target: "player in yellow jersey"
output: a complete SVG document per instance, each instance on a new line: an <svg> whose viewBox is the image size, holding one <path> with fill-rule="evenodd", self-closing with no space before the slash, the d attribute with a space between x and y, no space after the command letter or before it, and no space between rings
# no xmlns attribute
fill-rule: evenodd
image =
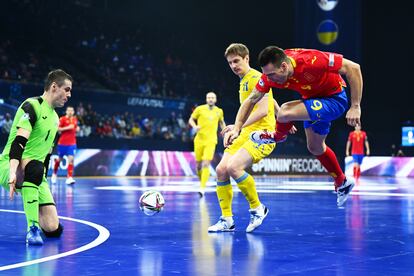
<svg viewBox="0 0 414 276"><path fill-rule="evenodd" d="M206 104L196 107L189 119L189 123L196 133L194 140L194 149L197 166L197 174L200 180L200 189L199 193L202 198L204 196L205 188L211 172L209 171L211 160L213 159L217 142L217 132L219 123L222 131L226 126L224 119L223 110L215 105L217 101L216 93L212 92L208 92L206 96Z"/></svg>
<svg viewBox="0 0 414 276"><path fill-rule="evenodd" d="M217 184L216 189L219 202L222 211L222 215L217 223L208 228L208 232L217 232L234 231L235 227L232 210L232 204L233 192L230 177L235 180L239 188L246 198L250 206L250 222L246 229L246 232L251 232L259 226L268 213L268 208L263 205L260 201L256 190L254 178L244 170L253 164L258 162L263 158L269 155L275 149L275 144L271 144L263 145L259 147L249 139L249 134L253 131L266 129L273 132L276 124L275 117L275 109L278 110L278 106L270 91L262 100L255 105L251 114L242 129L239 137L230 145L225 145L226 149L222 158L216 169L217 177ZM249 50L245 45L237 43L233 43L225 50L225 56L231 69L240 79L239 97L241 103L249 96L262 74L249 66ZM233 129L233 125L228 125L222 133L223 134Z"/></svg>

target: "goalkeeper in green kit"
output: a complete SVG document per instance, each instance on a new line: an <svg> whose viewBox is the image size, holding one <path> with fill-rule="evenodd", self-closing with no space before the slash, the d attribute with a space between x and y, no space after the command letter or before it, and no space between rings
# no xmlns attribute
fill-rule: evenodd
<svg viewBox="0 0 414 276"><path fill-rule="evenodd" d="M55 203L47 182L46 177L51 151L58 128L59 118L54 109L58 107L63 107L71 95L72 87L72 77L61 69L50 71L45 80L43 96L30 98L24 101L16 112L6 146L0 156L0 184L9 191L10 200L13 200L15 193L19 192L22 194L24 209L27 221L27 228L26 243L30 245L43 245L42 233L47 237L60 237L63 231L63 227L59 222Z"/></svg>

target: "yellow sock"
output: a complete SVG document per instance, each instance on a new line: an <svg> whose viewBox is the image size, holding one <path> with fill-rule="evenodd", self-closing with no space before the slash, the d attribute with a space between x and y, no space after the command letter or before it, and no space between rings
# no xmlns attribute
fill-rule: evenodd
<svg viewBox="0 0 414 276"><path fill-rule="evenodd" d="M246 172L243 175L235 180L238 186L248 201L251 209L255 209L261 205L256 188L254 179L251 175Z"/></svg>
<svg viewBox="0 0 414 276"><path fill-rule="evenodd" d="M221 210L222 210L222 216L225 217L231 217L233 216L232 211L232 203L233 193L232 186L229 179L226 181L217 181L217 183L216 190Z"/></svg>
<svg viewBox="0 0 414 276"><path fill-rule="evenodd" d="M201 178L200 176L201 189L205 189L206 185L210 175L210 172L209 167L203 167L201 170Z"/></svg>

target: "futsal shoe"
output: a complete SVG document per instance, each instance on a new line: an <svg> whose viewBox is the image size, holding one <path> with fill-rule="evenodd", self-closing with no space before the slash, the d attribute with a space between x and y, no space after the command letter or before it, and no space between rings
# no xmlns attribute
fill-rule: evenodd
<svg viewBox="0 0 414 276"><path fill-rule="evenodd" d="M205 196L205 190L204 189L200 189L198 192L198 193L201 199L202 198Z"/></svg>
<svg viewBox="0 0 414 276"><path fill-rule="evenodd" d="M231 232L235 231L235 226L234 221L232 222L227 221L222 215L219 220L216 224L211 226L208 228L208 232Z"/></svg>
<svg viewBox="0 0 414 276"><path fill-rule="evenodd" d="M41 232L39 228L35 225L31 226L27 234L26 239L26 243L29 245L43 245L43 240L41 236Z"/></svg>
<svg viewBox="0 0 414 276"><path fill-rule="evenodd" d="M265 219L269 212L269 209L265 206L262 203L262 205L255 209L251 209L249 210L250 214L250 222L246 229L246 232L249 233L253 231L262 224L263 220Z"/></svg>
<svg viewBox="0 0 414 276"><path fill-rule="evenodd" d="M67 178L65 183L69 185L75 184L75 179L74 181L73 177L69 177Z"/></svg>
<svg viewBox="0 0 414 276"><path fill-rule="evenodd" d="M286 141L287 139L287 134L283 135L281 135L277 133L270 133L265 130L263 131L255 131L250 134L250 140L251 140L255 143L260 145L264 144L281 143Z"/></svg>
<svg viewBox="0 0 414 276"><path fill-rule="evenodd" d="M52 184L56 184L57 180L57 174L53 173L51 177L51 182Z"/></svg>
<svg viewBox="0 0 414 276"><path fill-rule="evenodd" d="M351 179L345 179L343 183L340 187L337 188L337 206L339 207L343 205L346 201L350 193L354 187L355 186L355 182Z"/></svg>

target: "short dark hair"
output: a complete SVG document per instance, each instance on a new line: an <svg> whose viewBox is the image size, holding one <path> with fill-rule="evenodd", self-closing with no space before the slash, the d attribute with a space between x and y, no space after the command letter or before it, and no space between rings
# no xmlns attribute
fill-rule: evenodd
<svg viewBox="0 0 414 276"><path fill-rule="evenodd" d="M69 80L69 81L73 82L73 77L61 69L57 69L49 72L45 80L44 89L45 91L49 90L49 89L53 82L57 83L59 87L63 85L65 80Z"/></svg>
<svg viewBox="0 0 414 276"><path fill-rule="evenodd" d="M260 67L263 67L270 63L274 64L276 67L280 67L281 63L285 61L287 61L288 58L283 49L280 48L276 46L268 46L259 53L258 59Z"/></svg>

